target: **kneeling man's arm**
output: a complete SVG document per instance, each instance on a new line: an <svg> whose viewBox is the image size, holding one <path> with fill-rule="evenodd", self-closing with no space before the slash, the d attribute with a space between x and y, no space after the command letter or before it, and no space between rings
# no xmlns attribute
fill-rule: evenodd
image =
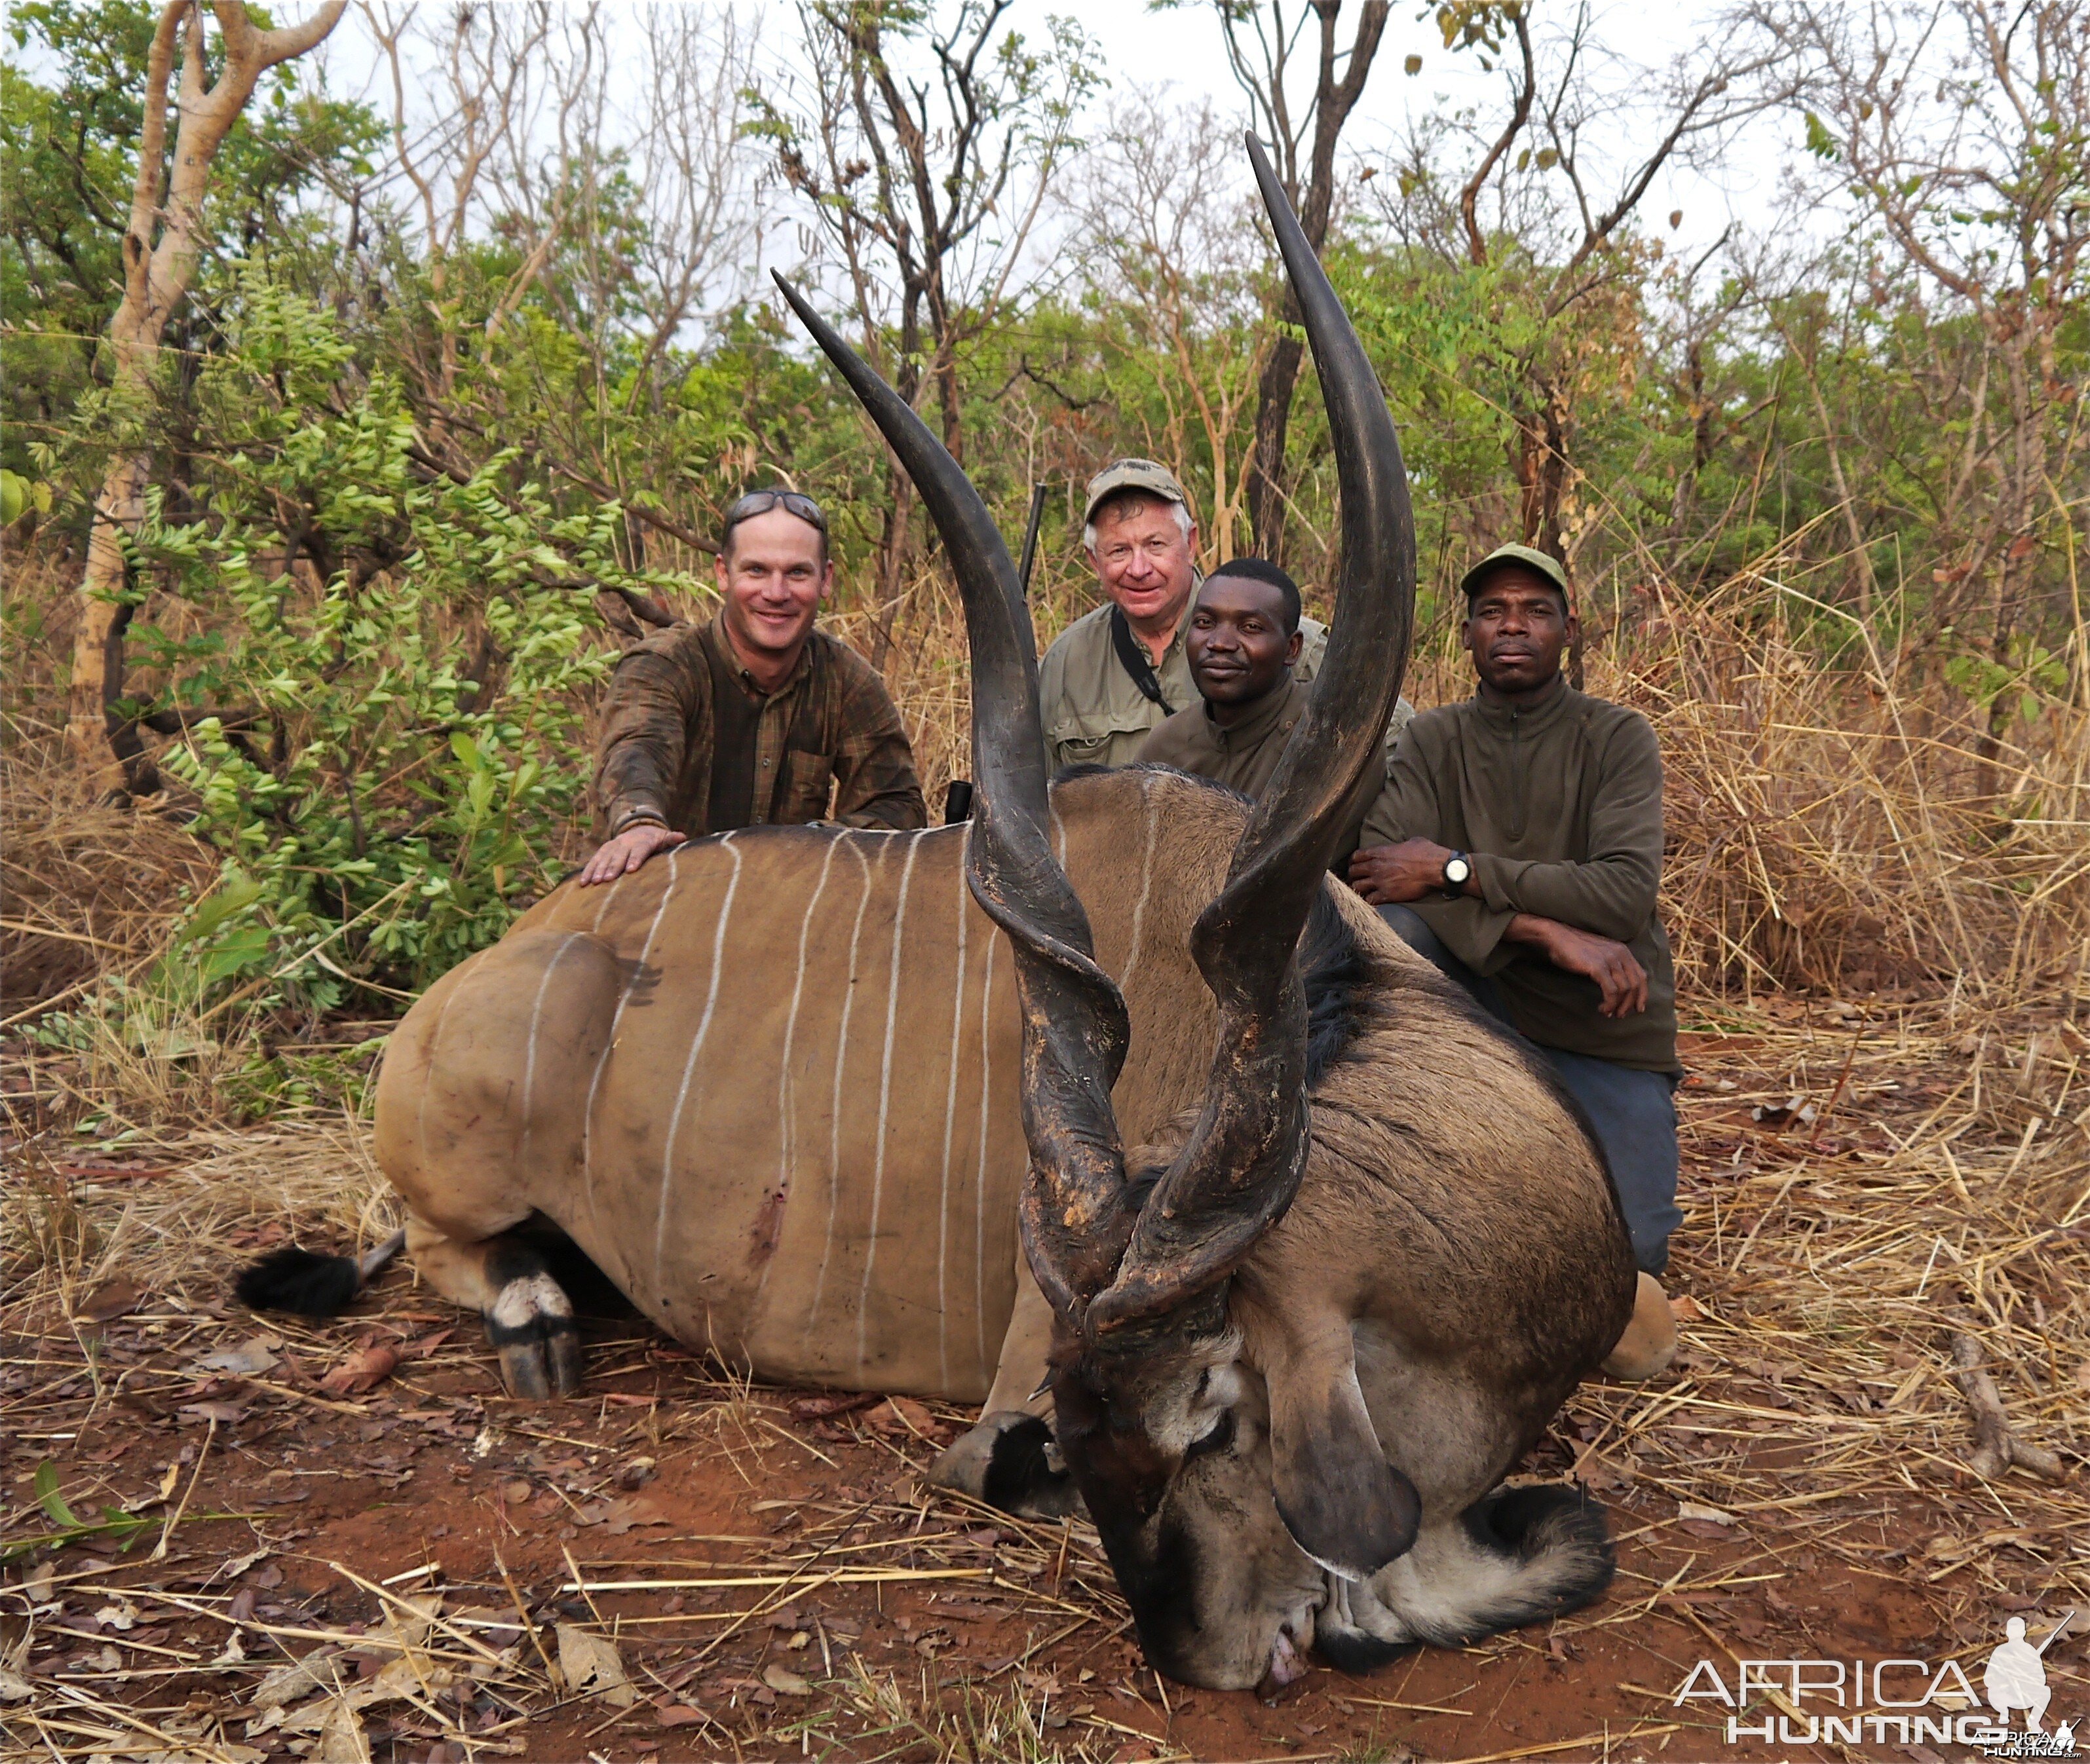
<svg viewBox="0 0 2090 1764"><path fill-rule="evenodd" d="M836 789L832 819L848 826L913 830L928 826L928 813L910 743L898 711L879 676L865 663L859 663L848 685L835 760Z"/></svg>
<svg viewBox="0 0 2090 1764"><path fill-rule="evenodd" d="M620 662L604 707L595 784L598 811L610 836L583 867L578 879L583 887L611 882L643 865L653 854L684 842L686 835L668 826L665 817L685 753L690 706L686 671L668 656L641 648Z"/></svg>
<svg viewBox="0 0 2090 1764"><path fill-rule="evenodd" d="M1437 792L1433 760L1422 753L1413 729L1405 729L1386 764L1386 782L1365 817L1357 849L1348 859L1346 873L1350 884L1365 900L1374 905L1411 905L1457 959L1478 972L1491 975L1510 957L1502 944L1514 914L1482 900L1470 878L1461 899L1445 898L1443 862L1451 855L1446 816Z"/></svg>
<svg viewBox="0 0 2090 1764"><path fill-rule="evenodd" d="M1535 948L1557 968L1590 978L1600 989L1599 1015L1615 1019L1646 1009L1648 975L1626 943L1557 921L1520 912L1514 916L1503 933L1503 941Z"/></svg>
<svg viewBox="0 0 2090 1764"><path fill-rule="evenodd" d="M1613 729L1602 753L1589 813L1587 843L1583 857L1547 861L1518 861L1486 853L1474 853L1474 890L1493 908L1543 917L1623 943L1639 936L1655 912L1663 847L1662 767L1654 731L1644 719L1635 715Z"/></svg>

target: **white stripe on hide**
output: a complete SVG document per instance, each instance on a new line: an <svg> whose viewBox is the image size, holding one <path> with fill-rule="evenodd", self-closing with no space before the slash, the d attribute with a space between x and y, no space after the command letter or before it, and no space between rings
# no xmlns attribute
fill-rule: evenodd
<svg viewBox="0 0 2090 1764"><path fill-rule="evenodd" d="M815 887L802 919L797 951L795 974L781 1051L778 1096L780 1130L778 1191L788 1197L793 1182L796 1148L796 1088L793 1062L796 1028L803 996L810 935L841 840L829 839ZM757 1307L777 1256L773 1253L764 1259L755 1290ZM781 1248L781 1217L776 1222Z"/></svg>
<svg viewBox="0 0 2090 1764"><path fill-rule="evenodd" d="M742 859L733 843L735 833L729 831L720 837L719 848L731 858L732 869L715 928L711 968L704 1007L690 1045L664 1145L656 1230L654 1278L656 1292L664 1299L667 1292L663 1274L664 1232L674 1170L673 1152L692 1079L713 1020L720 989L725 940L742 869Z"/></svg>
<svg viewBox="0 0 2090 1764"><path fill-rule="evenodd" d="M867 1317L878 1244L887 1144L893 1044L905 924L912 872L922 839L930 830L916 830L907 845L893 922L875 1150L870 1221L864 1257L857 1317L857 1372L861 1379L867 1352Z"/></svg>
<svg viewBox="0 0 2090 1764"><path fill-rule="evenodd" d="M821 1320L821 1307L835 1240L839 1203L840 1141L843 1114L843 1085L862 928L871 895L871 870L869 861L857 843L858 830L850 830L838 839L858 861L861 873L860 896L853 925L836 1042L831 1109L828 1209L823 1248L806 1320L806 1334L809 1339ZM884 847L880 847L881 865Z"/></svg>
<svg viewBox="0 0 2090 1764"><path fill-rule="evenodd" d="M950 1383L948 1336L947 1273L951 1174L967 963L970 900L966 865L962 851L957 867L956 946L957 950L951 1039L948 1058L946 1112L944 1131L938 1226L937 1290L940 1376L947 1390Z"/></svg>
<svg viewBox="0 0 2090 1764"><path fill-rule="evenodd" d="M547 993L556 970L574 942L584 934L572 932L565 938L546 967L533 1002L526 1056L522 1106L523 1127L518 1147L518 1163L526 1176L529 1168L528 1160L534 1127L534 1085L542 1012Z"/></svg>
<svg viewBox="0 0 2090 1764"><path fill-rule="evenodd" d="M594 1206L594 1184L592 1168L592 1122L599 1088L608 1063L617 1047L619 1031L626 1007L645 971L645 964L661 922L678 885L678 861L686 845L671 848L666 854L670 882L663 894L631 973L620 996L603 1050L599 1056L591 1076L583 1114L583 1195L591 1212Z"/></svg>

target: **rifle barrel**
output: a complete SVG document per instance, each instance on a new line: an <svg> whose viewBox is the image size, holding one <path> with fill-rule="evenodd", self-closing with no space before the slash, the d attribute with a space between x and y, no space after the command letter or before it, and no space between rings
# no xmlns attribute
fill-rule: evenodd
<svg viewBox="0 0 2090 1764"><path fill-rule="evenodd" d="M1020 590L1027 599L1036 553L1047 485L1042 481L1034 484L1019 566Z"/></svg>

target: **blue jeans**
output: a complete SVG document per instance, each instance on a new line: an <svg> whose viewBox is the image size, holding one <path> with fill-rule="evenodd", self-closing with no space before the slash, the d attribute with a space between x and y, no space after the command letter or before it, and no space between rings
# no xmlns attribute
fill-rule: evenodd
<svg viewBox="0 0 2090 1764"><path fill-rule="evenodd" d="M1585 1114L1611 1169L1640 1268L1658 1276L1666 1266L1668 1238L1683 1219L1675 1201L1679 1163L1673 1092L1677 1080L1669 1075L1629 1068L1593 1057L1540 1045L1537 1049ZM1511 1022L1499 989L1490 978L1477 974L1451 954L1419 914L1404 905L1383 905L1376 910L1408 945L1460 985L1506 1026Z"/></svg>

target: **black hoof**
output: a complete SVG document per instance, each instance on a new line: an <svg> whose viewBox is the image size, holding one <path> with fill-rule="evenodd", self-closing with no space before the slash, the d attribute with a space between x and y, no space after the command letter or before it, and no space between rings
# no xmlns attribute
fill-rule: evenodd
<svg viewBox="0 0 2090 1764"><path fill-rule="evenodd" d="M510 1396L527 1401L578 1394L583 1382L582 1349L570 1301L548 1273L539 1271L513 1277L503 1285L485 1319L488 1337L496 1351L504 1387Z"/></svg>

